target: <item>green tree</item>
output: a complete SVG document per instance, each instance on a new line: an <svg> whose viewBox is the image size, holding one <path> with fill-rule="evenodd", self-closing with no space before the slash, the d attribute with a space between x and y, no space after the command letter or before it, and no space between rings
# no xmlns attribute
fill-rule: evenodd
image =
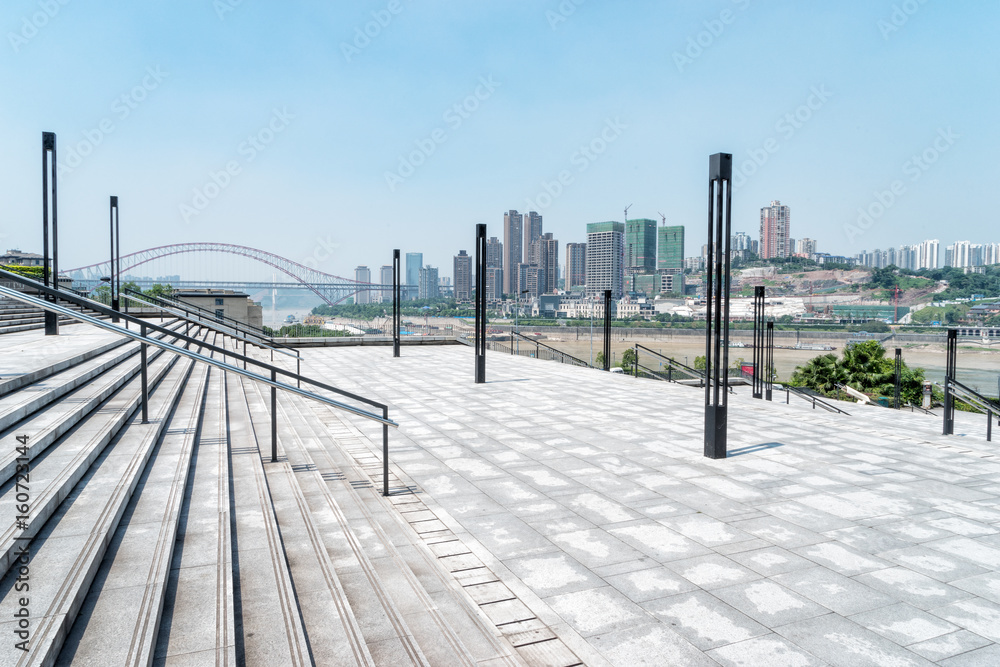
<svg viewBox="0 0 1000 667"><path fill-rule="evenodd" d="M693 367L697 370L705 371L707 364L705 356L696 356Z"/></svg>
<svg viewBox="0 0 1000 667"><path fill-rule="evenodd" d="M602 369L604 368L605 361L605 357L603 351L601 351L596 355L595 362L595 367Z"/></svg>
<svg viewBox="0 0 1000 667"><path fill-rule="evenodd" d="M628 348L623 351L620 367L628 372L632 372L637 359L634 348Z"/></svg>
<svg viewBox="0 0 1000 667"><path fill-rule="evenodd" d="M847 377L847 372L841 365L836 355L832 354L825 354L813 358L803 366L797 367L791 378L791 385L796 386L806 387L825 394L830 394L836 391L838 385L846 381Z"/></svg>
<svg viewBox="0 0 1000 667"><path fill-rule="evenodd" d="M844 351L841 364L847 374L846 383L858 390L863 392L880 391L887 385L894 386L894 361L885 358L885 349L877 340L870 340L848 346Z"/></svg>

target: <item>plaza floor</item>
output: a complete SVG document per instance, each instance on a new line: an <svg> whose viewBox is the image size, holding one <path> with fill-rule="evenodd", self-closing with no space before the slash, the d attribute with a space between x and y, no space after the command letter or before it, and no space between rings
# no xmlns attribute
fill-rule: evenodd
<svg viewBox="0 0 1000 667"><path fill-rule="evenodd" d="M953 667L1000 664L1000 457L985 439L985 418L960 415L957 436L943 438L939 418L869 407L849 406L850 416L814 411L806 404L754 401L745 387L730 399L729 459L714 461L702 457L702 391L693 388L493 353L488 356L487 384L473 384L473 350L462 346L404 347L399 359L386 347L308 349L303 371L387 404L401 427L390 433L390 460L398 478L415 489L436 522L451 536L441 561L473 555L586 665L870 665L898 667L935 664ZM381 432L360 421L357 426L377 449Z"/></svg>

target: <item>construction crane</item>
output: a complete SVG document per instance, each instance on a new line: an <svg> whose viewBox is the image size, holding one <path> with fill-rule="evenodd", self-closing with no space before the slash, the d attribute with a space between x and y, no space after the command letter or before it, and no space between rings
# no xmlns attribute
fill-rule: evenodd
<svg viewBox="0 0 1000 667"><path fill-rule="evenodd" d="M624 220L627 224L627 215L628 211L632 206L634 204L629 204L629 205L625 207L624 212L625 216Z"/></svg>
<svg viewBox="0 0 1000 667"><path fill-rule="evenodd" d="M666 216L663 214L659 212L658 211L658 215L660 215L663 224L665 227L666 221Z"/></svg>

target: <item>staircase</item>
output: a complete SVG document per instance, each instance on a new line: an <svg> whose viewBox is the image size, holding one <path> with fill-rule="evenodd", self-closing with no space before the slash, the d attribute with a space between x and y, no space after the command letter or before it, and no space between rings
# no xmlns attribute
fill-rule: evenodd
<svg viewBox="0 0 1000 667"><path fill-rule="evenodd" d="M104 337L81 349L80 326L48 338L37 332L0 335L0 357L29 340L46 354L25 356L18 373L0 374L0 627L21 648L0 650L0 665L483 665L524 665L524 658L437 557L406 513L406 496L381 497L381 462L361 460L344 447L343 434L357 435L335 410L293 395L279 394L277 461L271 462L269 386L150 347L148 423L141 423L138 343ZM192 327L192 337L235 352L234 340L214 331ZM163 326L182 333L186 324L175 321ZM268 361L267 349L251 353Z"/></svg>

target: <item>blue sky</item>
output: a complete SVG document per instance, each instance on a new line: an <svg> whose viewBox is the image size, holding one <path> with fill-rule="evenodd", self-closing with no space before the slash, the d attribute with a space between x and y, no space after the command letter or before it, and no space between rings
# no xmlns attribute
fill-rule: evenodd
<svg viewBox="0 0 1000 667"><path fill-rule="evenodd" d="M601 2L597 0L456 2L399 0L274 3L252 0L178 0L135 3L71 0L6 0L0 14L0 148L0 245L36 251L40 246L40 133L53 130L59 139L61 264L68 268L106 259L107 195L120 196L124 252L177 242L222 241L263 248L334 274L352 276L354 266L389 264L392 248L420 252L446 276L459 249L472 249L475 223L486 222L491 235L502 236L503 211L537 205L560 244L584 241L585 223L636 216L687 225L688 255L698 254L705 231L708 155L731 151L738 171L733 227L757 235L760 208L776 198L791 207L793 238L818 238L820 251L846 254L929 239L1000 242L992 195L996 175L1000 4L935 0L847 0L836 3L749 0ZM875 215L859 224L859 208Z"/></svg>

